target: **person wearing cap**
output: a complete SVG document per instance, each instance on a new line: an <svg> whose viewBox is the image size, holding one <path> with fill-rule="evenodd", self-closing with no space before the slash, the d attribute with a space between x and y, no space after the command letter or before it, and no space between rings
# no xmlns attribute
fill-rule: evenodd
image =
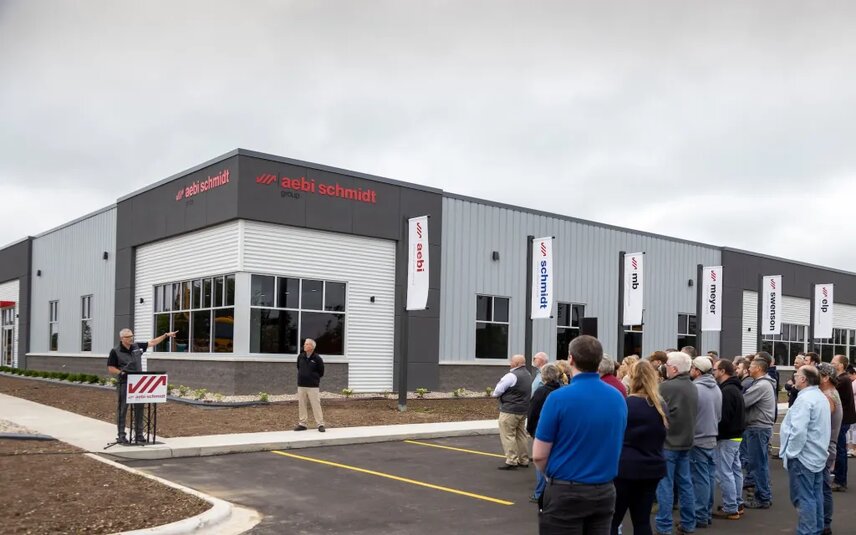
<svg viewBox="0 0 856 535"><path fill-rule="evenodd" d="M835 369L830 363L822 363L817 366L820 377L820 390L828 397L830 404L831 416L830 439L828 450L828 455L822 478L823 486L823 511L824 517L823 522L824 528L822 535L831 534L831 525L833 513L832 483L831 472L837 459L837 441L843 418L842 400L837 390L838 377Z"/></svg>
<svg viewBox="0 0 856 535"><path fill-rule="evenodd" d="M795 403L788 411L782 423L780 433L781 444L780 451L784 466L788 472L791 501L798 513L797 535L815 535L822 532L824 519L823 494L822 479L828 456L828 450L831 434L831 413L828 399L819 389L820 377L816 368L812 366L803 366L795 375L795 386L801 391Z"/></svg>
<svg viewBox="0 0 856 535"><path fill-rule="evenodd" d="M656 495L660 505L656 517L656 532L661 533L672 533L673 517L671 507L674 501L674 490L676 481L680 505L680 529L687 533L694 532L696 528L695 499L692 479L690 473L690 451L693 447L698 406L698 389L693 385L689 374L692 362L690 356L683 352L674 351L668 354L666 365L667 379L660 384L660 393L669 409L669 426L664 447L664 455L666 459L667 472L658 485Z"/></svg>
<svg viewBox="0 0 856 535"><path fill-rule="evenodd" d="M719 424L722 412L722 393L718 384L711 374L712 364L710 358L706 356L693 358L690 374L698 393L698 398L693 446L690 451L690 463L695 501L695 517L697 526L708 526L711 522L715 469L714 454L716 446Z"/></svg>

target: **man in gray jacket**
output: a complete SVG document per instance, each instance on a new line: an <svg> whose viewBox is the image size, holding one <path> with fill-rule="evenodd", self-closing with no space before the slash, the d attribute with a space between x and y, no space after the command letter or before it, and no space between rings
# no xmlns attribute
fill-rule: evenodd
<svg viewBox="0 0 856 535"><path fill-rule="evenodd" d="M498 424L501 442L506 458L505 464L498 469L504 470L515 470L518 466L529 467L528 442L525 426L531 395L532 377L525 365L525 359L523 355L514 355L509 361L510 371L501 378L491 395L500 400L500 412Z"/></svg>
<svg viewBox="0 0 856 535"><path fill-rule="evenodd" d="M718 384L710 372L712 368L711 361L707 356L693 358L690 375L698 392L698 405L693 446L690 453L690 462L695 500L695 512L697 527L711 524L713 503L715 468L714 454L717 442L718 428L722 412L722 394Z"/></svg>
<svg viewBox="0 0 856 535"><path fill-rule="evenodd" d="M770 481L768 450L775 418L776 399L775 394L775 382L767 373L768 363L763 359L756 358L751 363L749 368L751 377L756 381L744 392L744 402L746 413L746 431L744 432L749 466L747 475L755 483L755 490L754 499L745 504L746 508L759 509L766 509L770 507L772 500Z"/></svg>
<svg viewBox="0 0 856 535"><path fill-rule="evenodd" d="M656 518L656 532L661 533L672 533L673 523L671 505L674 500L674 485L676 480L680 505L680 529L687 533L694 532L696 527L695 500L692 479L690 473L690 451L693 445L696 429L696 419L698 407L698 391L690 379L691 358L683 352L672 352L668 354L666 365L667 378L660 386L660 392L669 409L669 426L664 447L664 454L667 466L667 473L659 482L656 493L660 505Z"/></svg>

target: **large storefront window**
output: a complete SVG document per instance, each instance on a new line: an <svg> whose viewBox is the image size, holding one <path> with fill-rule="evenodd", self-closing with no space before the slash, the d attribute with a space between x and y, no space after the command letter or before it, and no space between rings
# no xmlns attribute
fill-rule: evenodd
<svg viewBox="0 0 856 535"><path fill-rule="evenodd" d="M255 353L295 355L302 351L302 341L308 338L315 339L317 352L323 355L344 355L344 339L346 315L346 284L341 282L260 275L252 275L251 283L250 338L250 352Z"/></svg>
<svg viewBox="0 0 856 535"><path fill-rule="evenodd" d="M761 345L761 350L766 352L773 356L776 365L782 365L786 366L793 365L793 361L797 354L806 350L806 336L807 326L783 323L782 326L782 335L764 336Z"/></svg>
<svg viewBox="0 0 856 535"><path fill-rule="evenodd" d="M501 359L508 359L509 303L509 298L477 295L476 300L476 343L475 354L476 358Z"/></svg>
<svg viewBox="0 0 856 535"><path fill-rule="evenodd" d="M176 337L153 348L154 351L169 352L233 353L233 337L235 286L235 276L232 274L207 278L163 284L154 287L154 337L169 331L177 331Z"/></svg>
<svg viewBox="0 0 856 535"><path fill-rule="evenodd" d="M585 309L584 305L559 302L557 309L557 342L555 359L567 359L570 342L581 334L581 323Z"/></svg>
<svg viewBox="0 0 856 535"><path fill-rule="evenodd" d="M834 356L839 354L847 356L852 360L856 352L856 331L850 329L834 328L832 338L815 340L815 352L819 354L823 362L830 362Z"/></svg>

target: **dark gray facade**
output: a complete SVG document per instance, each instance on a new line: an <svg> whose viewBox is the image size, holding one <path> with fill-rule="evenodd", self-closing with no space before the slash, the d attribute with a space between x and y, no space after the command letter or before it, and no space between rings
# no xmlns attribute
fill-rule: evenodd
<svg viewBox="0 0 856 535"><path fill-rule="evenodd" d="M18 365L22 368L26 368L26 355L29 351L31 281L32 273L32 236L27 238L0 250L0 284L17 279L19 283L19 301L16 305L17 309L18 335Z"/></svg>
<svg viewBox="0 0 856 535"><path fill-rule="evenodd" d="M782 275L783 295L811 300L813 284L831 283L835 285L835 304L856 305L856 274L729 248L722 248L722 260L724 273L723 282L723 319L721 339L722 355L736 355L742 353L743 309L743 290L759 291L759 276Z"/></svg>

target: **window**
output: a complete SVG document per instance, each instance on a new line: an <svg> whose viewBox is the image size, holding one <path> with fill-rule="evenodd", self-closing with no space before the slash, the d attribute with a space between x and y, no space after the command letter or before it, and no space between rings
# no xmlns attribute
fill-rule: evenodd
<svg viewBox="0 0 856 535"><path fill-rule="evenodd" d="M624 338L624 353L621 358L634 354L642 356L642 349L643 325L635 325L633 326L626 326Z"/></svg>
<svg viewBox="0 0 856 535"><path fill-rule="evenodd" d="M58 338L59 334L58 319L58 301L49 301L49 351L58 351Z"/></svg>
<svg viewBox="0 0 856 535"><path fill-rule="evenodd" d="M266 275L252 275L250 301L251 305L250 348L251 353L280 354L298 354L302 349L301 341L310 338L316 341L316 350L323 355L344 355L344 339L346 316L346 283L338 282Z"/></svg>
<svg viewBox="0 0 856 535"><path fill-rule="evenodd" d="M476 358L503 359L508 359L509 302L510 298L476 295L476 343L475 354Z"/></svg>
<svg viewBox="0 0 856 535"><path fill-rule="evenodd" d="M581 324L585 309L584 305L565 303L558 303L557 327L557 342L556 359L563 359L567 357L570 342L581 334Z"/></svg>
<svg viewBox="0 0 856 535"><path fill-rule="evenodd" d="M11 367L14 363L14 339L15 307L0 308L0 364Z"/></svg>
<svg viewBox="0 0 856 535"><path fill-rule="evenodd" d="M696 328L697 330L696 316L689 314L678 314L677 344L676 347L679 349L688 346L694 347L698 350L702 349L696 344Z"/></svg>
<svg viewBox="0 0 856 535"><path fill-rule="evenodd" d="M92 295L88 295L81 298L81 351L88 352L92 351L92 316L91 311L92 299Z"/></svg>
<svg viewBox="0 0 856 535"><path fill-rule="evenodd" d="M176 336L161 343L152 350L166 352L227 353L233 352L233 332L235 297L235 275L231 274L163 284L154 287L154 336L177 330Z"/></svg>
<svg viewBox="0 0 856 535"><path fill-rule="evenodd" d="M838 328L833 328L832 338L815 340L815 351L820 355L822 362L831 362L833 356L839 354L847 356L854 354L853 342L847 343L854 338L854 330Z"/></svg>
<svg viewBox="0 0 856 535"><path fill-rule="evenodd" d="M783 323L781 335L763 336L761 346L761 350L766 352L773 356L776 365L793 365L794 359L799 352L805 351L807 326ZM831 352L832 346L829 346ZM832 354L829 358L831 361ZM822 353L818 350L818 354Z"/></svg>

